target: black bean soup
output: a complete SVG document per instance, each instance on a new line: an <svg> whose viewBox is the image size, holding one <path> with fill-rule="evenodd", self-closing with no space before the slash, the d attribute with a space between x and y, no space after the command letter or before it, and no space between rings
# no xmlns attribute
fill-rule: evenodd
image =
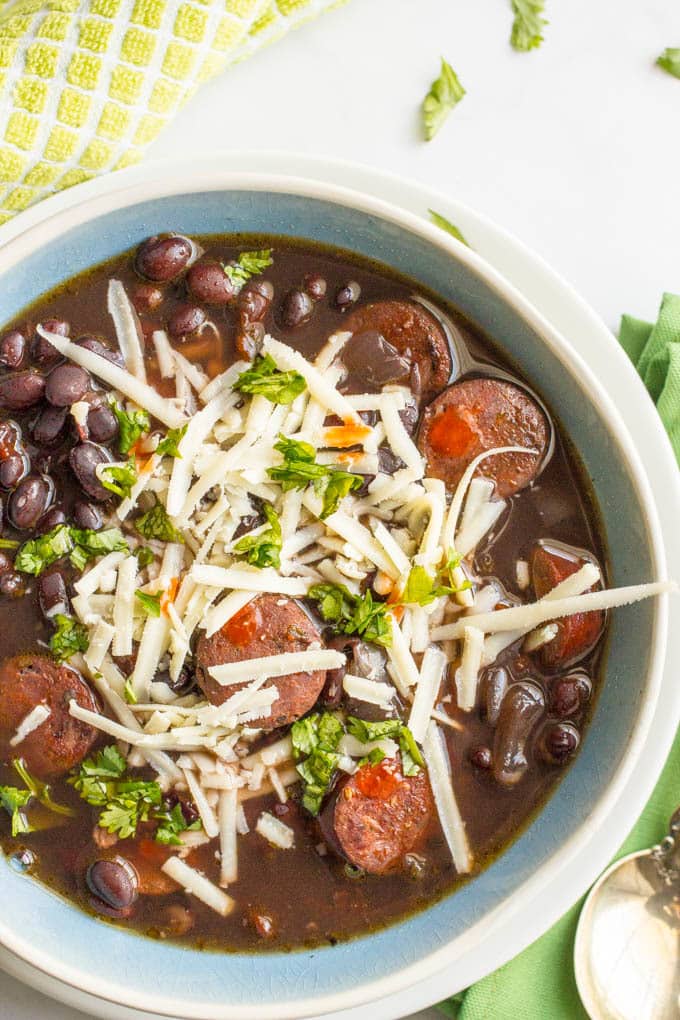
<svg viewBox="0 0 680 1020"><path fill-rule="evenodd" d="M175 398L177 381L163 371L155 330L200 373L200 384L188 377L187 412L197 414L199 388L239 359L260 359L266 334L313 360L332 334L349 330L342 394L380 393L384 385L407 385L412 395L399 419L428 462L427 475L444 481L449 501L472 455L496 446L534 447L542 454L504 453L480 466L504 501L502 512L458 566L472 582L471 599L483 588L494 593L483 612L539 599L589 561L605 567L604 539L579 457L552 416L500 349L448 304L385 267L341 251L278 237L208 236L187 241L168 234L82 274L41 299L6 326L0 345L0 484L3 512L0 588L6 622L0 634L0 742L4 811L0 811L1 844L13 863L101 918L142 933L219 950L276 950L330 943L373 930L421 909L486 867L534 816L575 756L599 682L603 653L603 613L574 614L546 631L520 636L480 670L472 711L458 708L455 679L462 652L448 641L450 664L436 699L457 802L470 850L469 875L455 866L434 806L425 764L406 769L405 747L396 731L401 757L377 752L344 772L338 764L311 811L313 785L290 783L283 795L270 785L239 788L238 877L220 884L234 903L222 911L204 902L161 868L185 837L198 834L203 812L191 787L162 785L157 804L136 810L132 834L101 815L122 770L96 773L104 792L84 797L83 765L117 740L69 714L69 704L116 718L83 664L80 624L70 629L77 581L111 546L88 552L86 536L116 528L143 547L132 518L115 518L122 493L102 484L101 464L123 464L120 422L107 397L112 387L57 350L35 330L38 324L112 364L124 365L107 305L111 279L120 281L138 316L147 383L168 399ZM218 705L227 696L210 671L216 665L279 653L278 618L286 616L293 653L320 644L347 652L352 667L285 676L279 690L280 715L230 746L237 761L287 737L294 721L338 711L370 721L410 717L403 690L388 709L343 693L343 673L361 674L362 655L385 647L335 626L323 602L276 593L259 595L212 636L195 629L178 676L170 677L167 655L152 680L181 698ZM219 887L219 840L189 841L183 861ZM29 547L42 562L32 570L25 543L69 534L86 561ZM375 569L349 590L380 605L393 599ZM121 676L134 684L135 657L148 616L137 620L131 656L111 655ZM404 470L404 462L384 442L379 452L379 478ZM262 499L255 496L235 538L265 524ZM154 785L158 773L133 753L126 777ZM51 716L36 727L21 739L20 726L37 706L47 704ZM94 615L116 594L103 583L88 595ZM150 591L157 573L139 558L138 587ZM271 840L257 824L263 813L283 826ZM163 813L172 817L170 842L156 839ZM271 250L270 264L251 263L242 254ZM198 502L199 517L217 503L211 490ZM155 535L146 546L160 558L164 542ZM152 446L132 448L138 466ZM209 797L214 812L222 811L219 789ZM140 499L139 511L154 507L148 490ZM126 687L125 697L141 722L146 722ZM255 652L248 644L256 627L263 628ZM413 661L419 669L424 655L413 640ZM373 428L378 414L369 410L361 418ZM153 413L140 438L158 426ZM358 500L376 475L365 474ZM19 776L14 760L23 761L28 779ZM382 661L376 679L389 683ZM442 622L457 618L442 608ZM327 430L339 420L327 414Z"/></svg>

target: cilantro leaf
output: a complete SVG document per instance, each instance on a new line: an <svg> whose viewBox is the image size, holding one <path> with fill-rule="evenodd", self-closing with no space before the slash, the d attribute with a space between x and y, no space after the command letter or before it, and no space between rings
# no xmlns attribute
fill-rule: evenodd
<svg viewBox="0 0 680 1020"><path fill-rule="evenodd" d="M134 456L130 456L126 463L120 464L113 464L104 466L99 469L98 478L103 487L122 498L128 497L137 479L136 462Z"/></svg>
<svg viewBox="0 0 680 1020"><path fill-rule="evenodd" d="M444 216L429 208L428 212L433 223L470 248L469 243L459 229Z"/></svg>
<svg viewBox="0 0 680 1020"><path fill-rule="evenodd" d="M153 595L137 590L135 596L142 606L147 615L154 617L160 617L161 611L161 601L162 595L160 592Z"/></svg>
<svg viewBox="0 0 680 1020"><path fill-rule="evenodd" d="M317 602L319 611L324 620L332 625L338 633L359 635L367 641L387 647L391 646L392 634L388 612L389 608L386 603L374 600L370 589L363 595L354 595L343 585L327 583L314 585L309 589L308 597Z"/></svg>
<svg viewBox="0 0 680 1020"><path fill-rule="evenodd" d="M344 731L342 724L338 718L330 712L314 714L296 722L291 728L294 758L300 762L295 766L303 781L303 807L313 815L318 815L324 798L330 789L340 757L337 748Z"/></svg>
<svg viewBox="0 0 680 1020"><path fill-rule="evenodd" d="M159 442L155 452L161 456L165 455L181 459L182 456L179 450L179 444L187 431L188 423L178 428L169 429L164 439Z"/></svg>
<svg viewBox="0 0 680 1020"><path fill-rule="evenodd" d="M322 496L322 510L320 516L323 520L336 510L341 500L350 492L361 487L363 480L362 476L354 474L329 466L316 463L316 451L310 444L280 435L274 448L283 455L284 465L267 469L269 477L280 484L284 492L294 489L302 490L311 482L318 496Z"/></svg>
<svg viewBox="0 0 680 1020"><path fill-rule="evenodd" d="M16 787L0 785L0 803L11 817L11 832L13 837L33 831L22 810L31 798L32 794L30 790L23 790Z"/></svg>
<svg viewBox="0 0 680 1020"><path fill-rule="evenodd" d="M17 549L21 544L18 540L14 540L2 538L0 538L0 549Z"/></svg>
<svg viewBox="0 0 680 1020"><path fill-rule="evenodd" d="M452 110L465 95L465 91L452 67L445 59L441 57L441 69L439 77L433 82L422 104L422 114L424 131L426 140L430 141L437 133Z"/></svg>
<svg viewBox="0 0 680 1020"><path fill-rule="evenodd" d="M177 803L171 810L156 812L154 817L159 823L155 836L157 842L164 845L182 845L182 841L178 837L181 832L189 830L196 830L201 828L200 818L188 825L185 819L181 804Z"/></svg>
<svg viewBox="0 0 680 1020"><path fill-rule="evenodd" d="M58 662L65 662L74 654L78 652L85 652L89 645L87 628L72 617L62 614L57 614L54 619L56 624L56 629L49 641L49 646L52 653Z"/></svg>
<svg viewBox="0 0 680 1020"><path fill-rule="evenodd" d="M124 690L124 698L127 704L137 704L138 698L133 686L133 676L132 674L125 679Z"/></svg>
<svg viewBox="0 0 680 1020"><path fill-rule="evenodd" d="M657 59L656 64L668 73L675 77L680 79L680 48L666 48L662 54Z"/></svg>
<svg viewBox="0 0 680 1020"><path fill-rule="evenodd" d="M403 775L408 776L416 775L424 764L423 757L410 729L397 719L393 719L371 722L354 717L349 717L347 723L347 731L363 743L368 743L387 738L395 739L399 742Z"/></svg>
<svg viewBox="0 0 680 1020"><path fill-rule="evenodd" d="M135 550L135 554L138 560L139 568L142 569L154 561L155 555L152 549L147 546L140 546Z"/></svg>
<svg viewBox="0 0 680 1020"><path fill-rule="evenodd" d="M264 396L273 403L284 405L288 405L306 389L306 382L303 376L295 371L280 371L271 355L267 354L256 358L251 367L240 374L233 386L234 389L247 394L256 394Z"/></svg>
<svg viewBox="0 0 680 1020"><path fill-rule="evenodd" d="M337 510L341 500L351 492L361 487L363 480L362 476L339 470L332 470L328 476L326 483L322 491L322 510L320 517L324 519Z"/></svg>
<svg viewBox="0 0 680 1020"><path fill-rule="evenodd" d="M172 523L163 505L157 501L154 507L136 519L135 524L136 530L144 537L148 539L158 539L162 541L184 543L184 539L181 533Z"/></svg>
<svg viewBox="0 0 680 1020"><path fill-rule="evenodd" d="M109 403L118 421L119 427L119 448L121 453L126 454L131 450L143 434L150 430L150 420L148 412L139 409L131 411L127 411L118 405L114 397L110 396Z"/></svg>
<svg viewBox="0 0 680 1020"><path fill-rule="evenodd" d="M126 771L126 760L115 744L104 747L98 751L94 757L84 760L79 767L81 776L114 779L121 777Z"/></svg>
<svg viewBox="0 0 680 1020"><path fill-rule="evenodd" d="M74 547L70 554L70 560L73 566L81 570L90 560L114 551L128 551L127 542L122 532L117 528L110 528L99 531L91 529L83 529L71 528L70 532Z"/></svg>
<svg viewBox="0 0 680 1020"><path fill-rule="evenodd" d="M67 555L73 550L74 544L69 525L60 524L45 534L24 543L18 551L14 565L16 570L33 575L38 576L48 567L59 559Z"/></svg>
<svg viewBox="0 0 680 1020"><path fill-rule="evenodd" d="M53 812L62 815L72 817L76 815L75 810L68 806L57 803L52 798L50 792L50 786L46 783L30 774L23 759L14 759L12 765L33 797L34 797L44 806Z"/></svg>
<svg viewBox="0 0 680 1020"><path fill-rule="evenodd" d="M273 263L272 254L272 249L241 252L235 264L228 264L223 267L226 274L236 289L240 290L243 286L252 276L261 274L264 270Z"/></svg>
<svg viewBox="0 0 680 1020"><path fill-rule="evenodd" d="M234 545L234 551L245 556L248 563L259 568L272 567L279 569L280 565L280 553L282 546L282 535L280 521L273 506L269 503L264 503L262 509L269 525L265 530L256 535L245 535Z"/></svg>
<svg viewBox="0 0 680 1020"><path fill-rule="evenodd" d="M512 0L512 8L514 15L511 37L511 44L514 49L521 52L527 52L540 46L543 40L542 30L549 23L543 18L544 8L544 0Z"/></svg>

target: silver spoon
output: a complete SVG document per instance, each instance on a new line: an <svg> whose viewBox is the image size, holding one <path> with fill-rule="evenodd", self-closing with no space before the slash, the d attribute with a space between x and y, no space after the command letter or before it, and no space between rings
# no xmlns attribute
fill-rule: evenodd
<svg viewBox="0 0 680 1020"><path fill-rule="evenodd" d="M680 807L671 818L669 833L659 845L651 849L631 854L614 863L600 878L590 891L580 915L575 942L574 962L577 985L582 1002L592 1020L678 1020L680 1016Z"/></svg>

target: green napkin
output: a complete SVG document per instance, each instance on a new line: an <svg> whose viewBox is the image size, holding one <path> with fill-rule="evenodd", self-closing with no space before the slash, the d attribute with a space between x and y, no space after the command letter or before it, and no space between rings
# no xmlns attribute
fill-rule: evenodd
<svg viewBox="0 0 680 1020"><path fill-rule="evenodd" d="M575 932L582 903L581 900L543 936L510 962L460 995L453 997L440 1005L441 1012L458 1020L570 1020L588 1020L576 990L572 959ZM636 367L656 406L669 435L677 460L680 465L680 295L664 294L657 322L653 324L627 316L622 317L619 338L622 346ZM656 844L666 834L669 818L680 800L680 733L659 781L639 820L616 857Z"/></svg>

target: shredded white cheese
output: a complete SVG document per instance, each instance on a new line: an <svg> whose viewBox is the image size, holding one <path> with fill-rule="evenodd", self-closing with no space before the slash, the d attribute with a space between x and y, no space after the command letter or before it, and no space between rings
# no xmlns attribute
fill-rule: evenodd
<svg viewBox="0 0 680 1020"><path fill-rule="evenodd" d="M351 698L386 708L390 708L395 692L394 688L389 684L346 673L343 679L343 688L346 694Z"/></svg>
<svg viewBox="0 0 680 1020"><path fill-rule="evenodd" d="M141 340L141 329L136 311L129 299L121 282L112 278L108 284L107 299L108 310L113 320L119 348L124 360L127 370L142 383L146 383L146 375Z"/></svg>
<svg viewBox="0 0 680 1020"><path fill-rule="evenodd" d="M237 823L239 805L236 787L221 792L219 796L219 807L220 865L220 886L225 887L237 880L238 874Z"/></svg>
<svg viewBox="0 0 680 1020"><path fill-rule="evenodd" d="M473 859L465 828L453 791L449 758L444 740L435 722L430 722L423 741L423 753L428 770L428 775L443 832L446 839L456 868L459 874L466 874L472 869Z"/></svg>
<svg viewBox="0 0 680 1020"><path fill-rule="evenodd" d="M291 849L295 846L294 830L277 818L268 812L262 812L257 821L256 826L256 831L271 844L280 849Z"/></svg>
<svg viewBox="0 0 680 1020"><path fill-rule="evenodd" d="M455 678L458 707L462 710L468 712L474 709L476 701L479 671L481 667L484 644L484 632L476 626L464 626L463 635L464 639L461 665L456 671Z"/></svg>
<svg viewBox="0 0 680 1020"><path fill-rule="evenodd" d="M424 653L419 679L409 717L408 726L417 742L422 743L429 723L431 713L435 705L446 664L446 659L442 651L431 644Z"/></svg>
<svg viewBox="0 0 680 1020"><path fill-rule="evenodd" d="M209 673L220 684L227 685L259 679L275 678L301 672L308 672L340 668L345 662L345 655L337 650L317 648L309 650L248 659L209 667Z"/></svg>
<svg viewBox="0 0 680 1020"><path fill-rule="evenodd" d="M184 888L186 892L193 895L223 917L228 916L233 910L236 904L234 900L197 870L192 868L177 856L169 857L161 867L162 871Z"/></svg>
<svg viewBox="0 0 680 1020"><path fill-rule="evenodd" d="M10 746L15 747L21 743L33 732L45 723L52 713L48 705L42 703L37 705L26 715L17 728L15 734L10 738L9 742Z"/></svg>
<svg viewBox="0 0 680 1020"><path fill-rule="evenodd" d="M263 343L263 351L271 355L279 368L285 371L297 371L305 380L312 396L328 411L335 414L343 420L359 425L363 424L358 414L344 396L335 388L335 384L329 380L327 372L322 373L305 359L299 352L267 335Z"/></svg>

